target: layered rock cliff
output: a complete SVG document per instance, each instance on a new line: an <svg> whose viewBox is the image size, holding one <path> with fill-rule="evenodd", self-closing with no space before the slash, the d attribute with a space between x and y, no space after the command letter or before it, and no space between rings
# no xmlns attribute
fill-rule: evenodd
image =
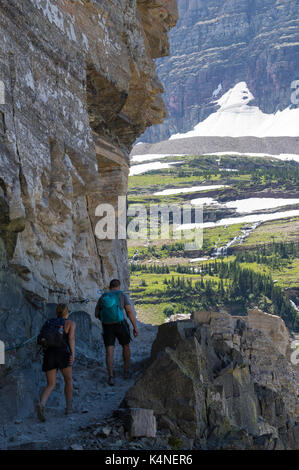
<svg viewBox="0 0 299 470"><path fill-rule="evenodd" d="M262 312L253 311L250 317L234 317L224 312L198 312L194 319L167 323L159 327L158 335L152 347L151 364L127 394L125 403L130 407L137 407L154 410L160 431L167 430L169 435L185 443L189 438L189 446L198 449L298 449L299 442L298 370L294 367L285 351L287 335L282 342L272 335L281 321L278 317L269 318ZM285 326L281 324L280 329L284 332ZM284 345L282 354L280 347Z"/></svg>
<svg viewBox="0 0 299 470"><path fill-rule="evenodd" d="M167 30L177 21L175 1L130 2L125 0L108 2L90 1L83 2L26 0L22 2L2 1L0 7L1 48L0 63L1 79L5 85L5 104L1 106L0 166L1 190L1 256L3 263L18 274L26 291L34 293L38 298L53 301L59 300L56 291L64 291L67 298L93 297L96 289L105 285L111 276L118 276L128 283L125 241L101 241L95 238L95 209L100 202L116 204L118 195L126 195L128 170L128 154L135 139L149 125L162 121L165 111L161 95L163 89L156 75L153 58L168 54Z"/></svg>
<svg viewBox="0 0 299 470"><path fill-rule="evenodd" d="M217 109L212 103L239 82L246 82L255 99L254 105L258 106L264 113L273 113L278 110L282 110L291 105L291 82L298 79L296 65L299 59L298 8L296 0L252 0L224 1L180 0L179 5L179 22L170 34L171 56L164 61L157 61L159 76L166 90L165 99L167 105L168 117L161 125L153 126L139 139L144 142L158 142L168 138L173 134L187 132Z"/></svg>
<svg viewBox="0 0 299 470"><path fill-rule="evenodd" d="M150 124L162 122L166 114L162 96L163 88L157 77L153 59L168 54L169 48L167 32L177 22L177 9L175 0L112 0L108 2L61 0L3 0L0 4L0 79L5 85L5 104L0 104L0 282L0 337L8 346L26 339L37 332L51 305L65 300L72 308L79 310L82 299L88 299L91 312L99 289L105 287L112 277L122 278L124 289L128 286L127 252L125 240L100 240L95 237L95 208L102 203L111 203L116 209L118 196L126 196L129 167L128 156L133 142ZM12 360L15 356L10 354L6 361Z"/></svg>

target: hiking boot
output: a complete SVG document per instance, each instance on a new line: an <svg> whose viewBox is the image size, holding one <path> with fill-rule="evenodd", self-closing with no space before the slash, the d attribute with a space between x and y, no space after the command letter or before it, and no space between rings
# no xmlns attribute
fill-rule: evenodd
<svg viewBox="0 0 299 470"><path fill-rule="evenodd" d="M129 371L127 370L125 370L124 373L124 379L126 380L130 379L131 375Z"/></svg>
<svg viewBox="0 0 299 470"><path fill-rule="evenodd" d="M45 409L45 407L40 403L39 402L36 406L36 410L38 418L41 422L45 422L46 420L44 413Z"/></svg>
<svg viewBox="0 0 299 470"><path fill-rule="evenodd" d="M111 386L114 386L114 377L113 376L109 376L108 380L108 384Z"/></svg>
<svg viewBox="0 0 299 470"><path fill-rule="evenodd" d="M70 406L68 407L66 407L65 410L65 414L66 416L71 414L74 413L74 409Z"/></svg>

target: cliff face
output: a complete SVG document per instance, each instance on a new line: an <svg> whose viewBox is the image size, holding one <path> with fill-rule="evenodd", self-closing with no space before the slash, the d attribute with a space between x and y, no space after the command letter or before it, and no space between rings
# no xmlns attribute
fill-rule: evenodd
<svg viewBox="0 0 299 470"><path fill-rule="evenodd" d="M166 112L161 95L163 88L157 77L153 58L166 55L169 50L167 32L177 21L177 9L175 0L112 0L105 2L98 0L84 0L77 2L70 0L3 0L0 4L0 80L5 84L5 104L0 105L0 337L8 347L35 335L46 317L52 313L55 303L66 301L72 310L80 310L80 299L90 299L87 309L92 311L99 288L104 288L112 277L120 277L125 289L128 285L127 252L125 240L100 241L95 236L95 208L102 203L117 204L118 195L126 196L129 167L128 156L133 142L150 124L162 122ZM25 379L20 381L15 369L14 377L6 378L6 384L10 384L14 403L8 404L6 391L2 397L4 414L13 415L20 404L25 403L26 392ZM33 350L29 349L7 354L6 365L19 364L28 367ZM0 378L9 372L1 367Z"/></svg>
<svg viewBox="0 0 299 470"><path fill-rule="evenodd" d="M176 1L159 0L134 2L127 0L103 2L97 0L76 2L69 0L25 0L21 2L4 0L0 6L1 51L0 56L0 79L5 83L5 104L0 107L0 153L1 251L2 264L11 272L16 272L22 280L22 287L39 299L54 302L62 299L55 291L65 292L65 299L94 297L98 288L104 286L112 276L118 276L128 283L125 241L100 241L95 238L95 209L98 204L108 202L116 205L118 195L126 195L128 170L128 154L135 139L151 124L161 122L166 114L161 94L163 90L156 74L153 58L167 54L169 49L167 30L177 22Z"/></svg>
<svg viewBox="0 0 299 470"><path fill-rule="evenodd" d="M172 134L189 131L199 122L205 119L215 108L211 103L239 82L246 82L255 99L253 103L266 113L272 113L291 105L291 82L298 79L295 65L299 59L298 12L296 0L252 0L224 1L180 0L179 5L179 22L170 34L171 56L164 61L157 61L157 72L166 90L165 99L167 105L168 117L162 124L147 130L140 140L146 142L156 142L166 139Z"/></svg>

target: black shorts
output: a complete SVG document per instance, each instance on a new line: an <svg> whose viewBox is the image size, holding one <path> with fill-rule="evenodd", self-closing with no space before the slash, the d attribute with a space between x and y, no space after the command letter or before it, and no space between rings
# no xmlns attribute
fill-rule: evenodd
<svg viewBox="0 0 299 470"><path fill-rule="evenodd" d="M53 348L47 348L44 353L43 363L42 370L45 372L55 369L60 369L58 370L64 369L68 367L70 367L70 361L71 353L66 349L55 348L51 347Z"/></svg>
<svg viewBox="0 0 299 470"><path fill-rule="evenodd" d="M114 346L115 342L116 337L117 338L120 345L125 345L129 344L130 340L131 340L129 330L129 328L124 321L119 323L113 324L103 324L103 337L105 346Z"/></svg>

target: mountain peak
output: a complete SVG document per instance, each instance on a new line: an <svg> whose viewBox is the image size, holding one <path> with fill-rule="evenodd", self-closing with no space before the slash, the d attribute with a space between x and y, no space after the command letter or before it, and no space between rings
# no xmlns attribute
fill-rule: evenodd
<svg viewBox="0 0 299 470"><path fill-rule="evenodd" d="M167 117L162 124L156 125L147 130L139 139L144 142L158 142L168 139L172 134L185 133L214 113L216 101L222 96L221 105L226 106L234 105L236 100L239 108L239 94L246 105L250 102L250 94L246 97L247 87L254 97L254 103L263 113L271 115L288 108L292 103L292 93L291 84L299 78L296 65L299 61L299 39L297 26L298 18L298 4L296 0L281 1L273 0L257 1L251 0L233 1L229 0L219 1L180 0L179 5L179 21L170 34L171 57L157 60L157 73L165 89L164 97L167 108ZM242 110L255 115L251 105ZM230 89L230 95L221 96ZM259 135L255 130L251 135Z"/></svg>

